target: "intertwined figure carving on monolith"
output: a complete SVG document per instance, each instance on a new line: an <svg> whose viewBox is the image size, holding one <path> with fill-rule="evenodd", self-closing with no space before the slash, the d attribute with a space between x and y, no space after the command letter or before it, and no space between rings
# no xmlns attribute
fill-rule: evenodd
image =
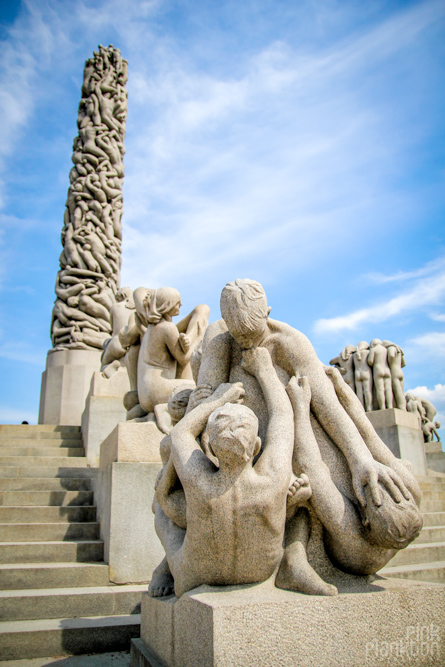
<svg viewBox="0 0 445 667"><path fill-rule="evenodd" d="M39 421L45 423L80 423L79 411L85 398L79 400L80 407L73 409L73 398L67 394L65 402L71 405L67 412L62 406L54 410L54 400L63 395L63 381L47 376L50 368L77 367L76 384L88 387L92 372L99 369L99 359L104 341L110 338L112 331L111 310L116 301L116 293L119 287L121 262L121 220L123 209L122 188L124 172L123 161L127 106L127 61L122 58L119 50L110 45L107 49L102 46L86 61L77 122L79 135L74 139L71 171L62 232L62 250L55 288L56 298L52 313L50 332L53 348L48 357L46 375L43 379ZM67 354L67 351L84 351L83 355Z"/></svg>

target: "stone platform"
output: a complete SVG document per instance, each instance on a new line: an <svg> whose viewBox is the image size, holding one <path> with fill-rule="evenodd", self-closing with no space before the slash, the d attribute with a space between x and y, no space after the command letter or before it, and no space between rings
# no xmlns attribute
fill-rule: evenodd
<svg viewBox="0 0 445 667"><path fill-rule="evenodd" d="M142 601L141 640L133 640L131 667L256 667L275 667L279 665L306 667L331 667L339 665L350 667L445 665L445 586L376 577L373 582L365 581L333 597L309 596L276 589L270 581L263 584L222 588L203 586L181 597L151 598L145 592Z"/></svg>
<svg viewBox="0 0 445 667"><path fill-rule="evenodd" d="M153 422L143 423L128 422L118 424L102 444L100 450L100 466L99 473L94 481L94 496L100 523L101 537L104 542L104 559L109 565L110 581L119 584L149 582L153 571L163 558L164 552L155 531L153 514L151 509L156 478L162 466L159 450L159 445L163 435Z"/></svg>
<svg viewBox="0 0 445 667"><path fill-rule="evenodd" d="M423 476L427 474L427 465L425 452L423 435L417 415L412 413L395 408L391 409L379 410L365 413L379 436L396 457L410 461L413 466L413 470L414 474Z"/></svg>

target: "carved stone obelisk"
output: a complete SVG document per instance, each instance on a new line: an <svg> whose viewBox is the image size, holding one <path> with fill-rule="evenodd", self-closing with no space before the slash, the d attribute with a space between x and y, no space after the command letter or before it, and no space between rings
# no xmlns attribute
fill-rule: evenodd
<svg viewBox="0 0 445 667"><path fill-rule="evenodd" d="M121 220L123 209L122 188L124 172L123 161L127 106L127 61L122 59L120 51L111 45L107 48L100 45L94 56L86 61L77 123L79 135L74 139L71 171L62 232L62 250L55 288L56 298L52 313L50 333L53 347L48 353L46 367L42 377L39 423L79 425L93 372L99 369L103 343L111 334L110 310L115 302L115 295L120 283L121 253Z"/></svg>

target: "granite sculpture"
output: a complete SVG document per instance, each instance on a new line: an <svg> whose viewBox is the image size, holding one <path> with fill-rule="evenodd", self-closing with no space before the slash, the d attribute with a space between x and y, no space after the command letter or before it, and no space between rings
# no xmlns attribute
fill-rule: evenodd
<svg viewBox="0 0 445 667"><path fill-rule="evenodd" d="M166 405L171 392L178 388L186 389L195 387L190 361L193 354L202 341L208 323L209 307L203 304L196 306L191 313L175 325L171 319L178 315L182 304L179 292L173 288L165 287L154 289L139 287L133 293L135 310L119 334L120 345L126 352L126 361L130 382L130 391L124 398L124 404L128 412L127 419L140 419L155 414L155 408L159 405Z"/></svg>
<svg viewBox="0 0 445 667"><path fill-rule="evenodd" d="M402 349L392 341L376 339L369 344L365 341L361 341L355 346L347 345L340 354L329 362L332 366L339 368L344 377L345 382L354 390L366 411L390 409L394 407L406 411L406 403L404 393L404 378L403 369L406 364Z"/></svg>
<svg viewBox="0 0 445 667"><path fill-rule="evenodd" d="M53 308L51 324L51 338L54 349L101 349L112 333L111 311L116 301L116 293L119 287L121 262L121 219L123 211L122 187L124 172L123 162L127 107L127 61L122 59L120 52L111 45L107 48L101 46L85 64L82 92L77 121L79 133L74 141L72 160L74 165L70 172L70 185L67 196L62 233L62 250L55 290L57 297Z"/></svg>
<svg viewBox="0 0 445 667"><path fill-rule="evenodd" d="M225 585L259 582L275 577L276 587L312 594L334 595L339 576L369 576L383 567L398 550L407 546L418 534L423 523L418 507L421 492L408 464L395 458L374 431L357 396L335 369L324 368L307 338L289 325L270 319L266 296L260 284L250 280L238 280L225 286L221 298L222 319L209 325L204 339L197 387L184 398L175 423L160 445L164 467L158 477L153 505L156 528L167 555L155 571L148 591L153 597L174 593L178 596L200 584Z"/></svg>

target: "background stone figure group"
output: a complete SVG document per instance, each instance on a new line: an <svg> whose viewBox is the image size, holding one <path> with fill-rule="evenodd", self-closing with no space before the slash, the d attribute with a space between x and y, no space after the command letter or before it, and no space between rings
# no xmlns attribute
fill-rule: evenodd
<svg viewBox="0 0 445 667"><path fill-rule="evenodd" d="M70 172L70 185L67 198L62 233L63 250L60 256L60 266L55 289L57 297L52 313L51 337L54 348L100 349L112 330L110 311L113 306L120 279L121 257L121 219L123 210L122 187L124 172L123 159L126 115L127 111L127 61L122 59L119 49L101 47L86 63L77 123L80 134L74 140L72 160L74 164Z"/></svg>
<svg viewBox="0 0 445 667"><path fill-rule="evenodd" d="M388 340L373 339L370 344L362 341L355 346L347 345L337 357L331 359L329 363L339 369L345 381L358 397L366 412L395 408L417 414L419 418L419 427L423 432L425 442L432 442L435 434L440 441L437 431L441 423L432 421L437 411L428 399L416 397L410 393L404 394L404 378L403 369L406 365L402 348Z"/></svg>

